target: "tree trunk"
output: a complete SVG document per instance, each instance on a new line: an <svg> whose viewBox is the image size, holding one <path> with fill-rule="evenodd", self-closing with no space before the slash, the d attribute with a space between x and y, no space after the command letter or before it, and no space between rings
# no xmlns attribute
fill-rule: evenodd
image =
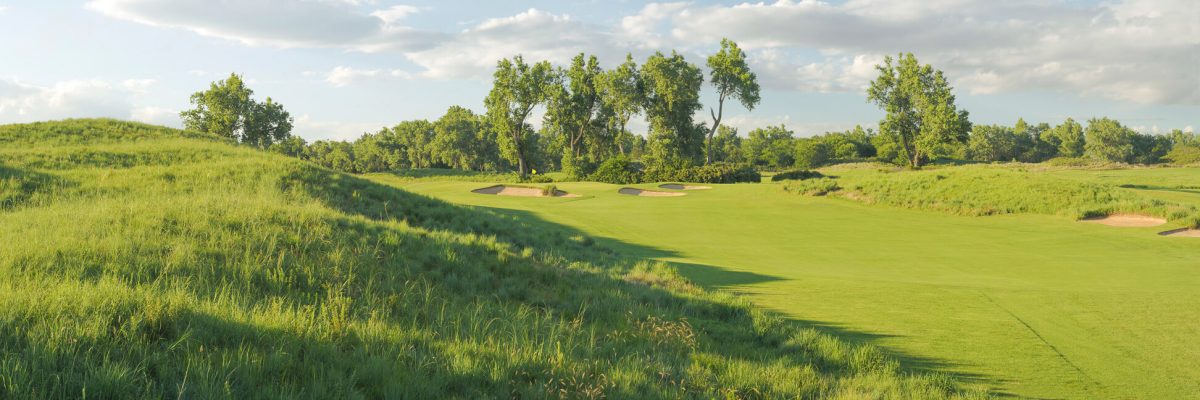
<svg viewBox="0 0 1200 400"><path fill-rule="evenodd" d="M710 115L712 115L714 122L708 133L706 141L706 165L713 163L712 148L712 141L715 134L719 127L723 114L723 104L725 96L723 93L719 97L717 113L716 111L715 115L710 107Z"/></svg>
<svg viewBox="0 0 1200 400"><path fill-rule="evenodd" d="M623 135L625 132L625 125L626 124L622 123L619 131L616 135L616 142L620 156L625 156L625 150L623 144Z"/></svg>

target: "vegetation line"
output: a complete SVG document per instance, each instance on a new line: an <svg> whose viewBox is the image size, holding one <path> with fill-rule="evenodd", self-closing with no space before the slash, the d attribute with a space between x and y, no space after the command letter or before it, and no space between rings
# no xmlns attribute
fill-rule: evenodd
<svg viewBox="0 0 1200 400"><path fill-rule="evenodd" d="M1044 337L1040 333L1024 320L1011 311L994 300L991 296L986 293L981 291L980 293L990 302L998 308L1002 310L1019 322L1031 332L1037 338L1054 352L1057 356L1083 376L1097 386L1103 386L1100 382L1082 370L1079 366L1074 363Z"/></svg>

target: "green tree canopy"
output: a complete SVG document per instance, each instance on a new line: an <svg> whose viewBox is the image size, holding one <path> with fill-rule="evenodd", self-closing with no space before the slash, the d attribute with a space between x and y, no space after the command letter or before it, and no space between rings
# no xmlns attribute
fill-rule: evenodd
<svg viewBox="0 0 1200 400"><path fill-rule="evenodd" d="M661 167L676 168L696 164L703 155L703 146L704 132L693 123L693 114L700 109L699 94L700 88L703 83L703 74L699 68L687 62L683 56L674 51L670 57L658 52L648 58L640 72L644 90L644 103L643 108L650 126L650 135L646 157L648 164Z"/></svg>
<svg viewBox="0 0 1200 400"><path fill-rule="evenodd" d="M710 107L710 114L714 120L706 136L707 150L706 164L713 162L712 140L714 135L720 127L723 115L723 106L726 99L731 97L738 100L747 110L752 110L760 101L760 90L755 73L751 72L747 64L745 54L735 42L726 38L721 40L721 49L707 59L707 65L710 70L710 82L717 92L718 98L718 105L714 112Z"/></svg>
<svg viewBox="0 0 1200 400"><path fill-rule="evenodd" d="M194 108L180 112L185 128L198 131L217 134L243 143L265 148L275 142L282 141L290 137L293 126L293 119L285 109L269 97L262 103L252 100L253 91L246 86L241 76L233 73L228 78L211 83L209 90L197 92L191 95L190 102Z"/></svg>
<svg viewBox="0 0 1200 400"><path fill-rule="evenodd" d="M880 134L894 136L901 152L911 167L919 168L935 149L950 143L964 141L969 128L966 112L957 109L952 89L942 72L927 64L922 66L912 54L900 54L897 59L886 57L883 64L875 66L880 74L870 85L867 91L869 101L874 103L886 112L886 117L880 124Z"/></svg>
<svg viewBox="0 0 1200 400"><path fill-rule="evenodd" d="M627 153L626 144L632 141L632 136L626 129L628 123L631 118L641 112L643 100L642 85L640 79L638 67L631 54L627 54L626 61L616 68L602 73L597 77L596 86L599 98L609 117L607 123L609 129L615 131L612 136L618 147L618 152L623 155Z"/></svg>
<svg viewBox="0 0 1200 400"><path fill-rule="evenodd" d="M488 123L496 130L499 147L505 158L517 164L519 174L523 177L528 174L530 153L536 144L532 128L527 125L525 121L534 107L545 102L553 92L555 83L554 72L549 62L543 61L528 66L519 54L511 59L500 60L493 75L493 87L485 100L487 109Z"/></svg>

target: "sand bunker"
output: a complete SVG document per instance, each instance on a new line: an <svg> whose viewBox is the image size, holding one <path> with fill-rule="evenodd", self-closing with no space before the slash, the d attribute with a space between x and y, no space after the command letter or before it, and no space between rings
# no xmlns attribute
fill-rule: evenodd
<svg viewBox="0 0 1200 400"><path fill-rule="evenodd" d="M1167 231L1161 232L1158 234L1162 236L1183 237L1193 237L1200 238L1200 229L1194 229L1182 228L1180 229L1171 230Z"/></svg>
<svg viewBox="0 0 1200 400"><path fill-rule="evenodd" d="M497 185L473 190L472 193L492 195L511 196L534 197L579 197L579 195L569 193L559 190L555 190L552 196L546 195L543 190L539 188L501 185Z"/></svg>
<svg viewBox="0 0 1200 400"><path fill-rule="evenodd" d="M1168 223L1165 219L1140 215L1128 214L1115 214L1110 216L1086 218L1082 220L1084 222L1097 223L1110 226L1119 227L1152 227L1162 225Z"/></svg>
<svg viewBox="0 0 1200 400"><path fill-rule="evenodd" d="M665 189L678 190L700 190L711 189L710 186L683 185L684 184L663 184L658 186Z"/></svg>
<svg viewBox="0 0 1200 400"><path fill-rule="evenodd" d="M618 191L620 194L640 196L651 197L662 197L683 196L687 193L672 192L668 192L648 190L626 187L627 188L622 188Z"/></svg>

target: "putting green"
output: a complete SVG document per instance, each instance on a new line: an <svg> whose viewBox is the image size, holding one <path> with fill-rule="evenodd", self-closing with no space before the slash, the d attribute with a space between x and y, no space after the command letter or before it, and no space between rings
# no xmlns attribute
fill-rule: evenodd
<svg viewBox="0 0 1200 400"><path fill-rule="evenodd" d="M907 368L947 372L967 383L1022 397L1081 398L1192 398L1200 395L1200 239L1156 235L1168 227L1118 228L1077 222L1061 217L1030 215L967 217L866 205L843 199L805 197L784 192L778 184L713 185L712 190L690 191L688 196L652 199L617 194L621 186L593 183L558 183L557 187L583 197L554 199L473 195L470 191L486 185L475 182L405 182L379 174L372 179L461 204L527 211L547 220L575 227L624 252L678 263L682 272L698 283L745 294L756 303L846 338L877 344L897 355ZM1193 193L1163 191L1163 197L1200 199ZM1183 173L1200 183L1200 172ZM1092 180L1096 175L1082 172L1075 174Z"/></svg>

